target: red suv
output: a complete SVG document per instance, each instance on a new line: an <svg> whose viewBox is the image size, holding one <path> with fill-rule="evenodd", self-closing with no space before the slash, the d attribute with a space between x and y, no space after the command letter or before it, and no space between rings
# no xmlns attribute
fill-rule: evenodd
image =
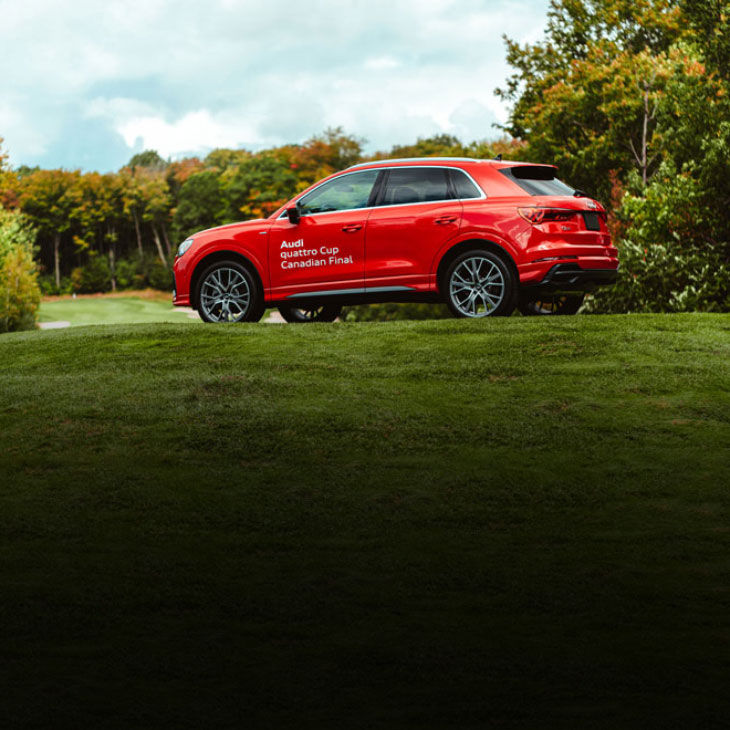
<svg viewBox="0 0 730 730"><path fill-rule="evenodd" d="M587 290L615 281L619 261L607 230L605 209L597 202L557 179L553 166L495 160L422 158L366 162L335 174L307 189L266 219L231 224L197 233L180 245L174 267L175 283L174 304L193 306L207 322L258 321L267 307L276 306L288 322L333 321L346 304L415 300L446 303L456 318L509 315L518 307L525 314L572 314L578 311Z"/></svg>

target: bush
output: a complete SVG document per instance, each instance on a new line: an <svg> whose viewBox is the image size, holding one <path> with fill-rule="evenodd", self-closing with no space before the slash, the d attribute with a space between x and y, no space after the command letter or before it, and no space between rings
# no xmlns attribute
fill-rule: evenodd
<svg viewBox="0 0 730 730"><path fill-rule="evenodd" d="M342 316L343 321L379 321L412 320L443 319L451 316L447 307L442 304L414 303L398 303L366 304L348 307L344 308Z"/></svg>
<svg viewBox="0 0 730 730"><path fill-rule="evenodd" d="M171 268L166 267L156 255L146 254L142 257L136 255L124 260L120 260L117 264L117 280L119 287L125 289L129 288L138 289L149 287L170 292L172 276Z"/></svg>
<svg viewBox="0 0 730 730"><path fill-rule="evenodd" d="M44 296L65 295L73 293L72 282L70 276L62 277L58 287L55 282L55 276L52 274L40 274L38 279L42 295Z"/></svg>
<svg viewBox="0 0 730 730"><path fill-rule="evenodd" d="M111 274L109 264L106 257L95 252L90 252L88 261L85 266L72 269L71 278L73 291L79 293L89 293L106 292L111 289Z"/></svg>
<svg viewBox="0 0 730 730"><path fill-rule="evenodd" d="M36 234L22 214L0 209L0 332L34 329L41 297L37 271L33 256L33 245Z"/></svg>
<svg viewBox="0 0 730 730"><path fill-rule="evenodd" d="M586 311L606 313L643 312L730 311L730 246L725 242L714 240L714 232L720 228L715 218L717 206L708 201L700 183L687 173L678 174L672 166L665 164L645 191L643 196L627 194L617 212L618 219L625 223L624 239L617 242L620 264L619 277L616 285L600 290L587 300Z"/></svg>
<svg viewBox="0 0 730 730"><path fill-rule="evenodd" d="M151 254L146 254L142 257L134 255L126 259L120 259L116 262L115 273L117 288L122 290L131 289L141 289L149 287L166 291L171 291L172 270L165 266L158 257ZM60 292L51 278L45 277L42 282L44 293L70 293L70 291L81 293L91 293L106 292L111 289L111 272L106 256L92 252L86 265L73 269L70 281L70 287L65 287L63 280Z"/></svg>
<svg viewBox="0 0 730 730"><path fill-rule="evenodd" d="M149 267L147 273L147 282L149 286L155 289L166 291L171 291L172 287L172 274L171 269L166 267L159 259L155 259Z"/></svg>

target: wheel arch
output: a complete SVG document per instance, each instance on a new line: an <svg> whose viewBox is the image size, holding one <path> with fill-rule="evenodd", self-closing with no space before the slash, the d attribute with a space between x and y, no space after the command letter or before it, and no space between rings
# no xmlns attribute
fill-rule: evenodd
<svg viewBox="0 0 730 730"><path fill-rule="evenodd" d="M231 250L218 250L204 256L196 264L190 279L190 303L191 307L197 310L199 306L197 299L198 295L198 283L201 275L208 267L217 262L228 261L233 261L241 264L247 268L253 276L263 302L264 294L264 289L262 277L256 266L250 259L239 252Z"/></svg>
<svg viewBox="0 0 730 730"><path fill-rule="evenodd" d="M442 282L448 268L452 261L463 252L474 249L482 249L490 251L499 256L511 269L514 275L516 284L519 286L519 274L516 263L510 253L501 245L493 241L485 239L467 239L456 244L447 250L442 256L439 262L436 272L436 284L439 292L442 292Z"/></svg>

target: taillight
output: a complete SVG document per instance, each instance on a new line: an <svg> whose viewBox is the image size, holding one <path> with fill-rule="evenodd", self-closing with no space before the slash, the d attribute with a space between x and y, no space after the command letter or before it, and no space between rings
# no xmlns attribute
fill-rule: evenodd
<svg viewBox="0 0 730 730"><path fill-rule="evenodd" d="M553 208L531 207L526 207L522 208L518 208L518 214L533 225L548 222L552 222L567 221L574 217L578 211Z"/></svg>

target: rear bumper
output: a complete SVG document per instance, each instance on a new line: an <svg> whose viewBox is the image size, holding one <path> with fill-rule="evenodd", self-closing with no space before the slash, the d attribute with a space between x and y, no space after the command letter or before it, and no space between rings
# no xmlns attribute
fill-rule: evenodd
<svg viewBox="0 0 730 730"><path fill-rule="evenodd" d="M545 276L538 282L523 283L522 288L532 292L581 291L590 291L598 287L613 284L617 278L618 268L581 268L578 264L568 263L563 263L552 266Z"/></svg>

